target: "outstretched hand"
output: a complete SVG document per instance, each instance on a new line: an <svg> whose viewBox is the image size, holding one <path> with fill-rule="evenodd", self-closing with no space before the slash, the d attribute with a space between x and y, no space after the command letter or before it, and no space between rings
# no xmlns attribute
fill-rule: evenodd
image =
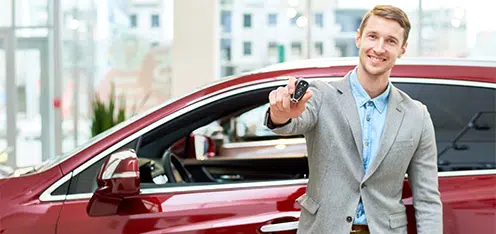
<svg viewBox="0 0 496 234"><path fill-rule="evenodd" d="M288 80L288 85L284 87L280 87L275 90L271 91L269 95L270 107L270 113L271 121L275 124L282 124L286 122L290 119L299 117L304 111L306 106L307 101L312 97L312 92L308 89L305 94L302 98L298 103L294 103L290 101L290 96L294 93L295 89L296 78L292 76Z"/></svg>

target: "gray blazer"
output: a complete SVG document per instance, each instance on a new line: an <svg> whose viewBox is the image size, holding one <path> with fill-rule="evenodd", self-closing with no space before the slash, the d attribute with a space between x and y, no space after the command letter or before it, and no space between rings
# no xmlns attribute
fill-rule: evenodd
<svg viewBox="0 0 496 234"><path fill-rule="evenodd" d="M403 182L407 173L412 192L418 234L439 234L443 232L442 205L438 188L437 161L437 152L433 124L426 106L418 101L413 100L406 94L392 85L389 99L388 110L380 147L378 154L365 175L362 160L362 136L358 110L350 87L349 74L343 79L330 82L317 81L311 82L310 88L313 94L301 116L282 127L273 129L275 133L283 135L291 134L304 134L307 143L309 167L309 180L305 194L297 199L302 207L298 229L298 233L318 234L323 233L349 234L360 198L361 196L371 234L392 234L407 233L407 222L406 209L402 201Z"/></svg>

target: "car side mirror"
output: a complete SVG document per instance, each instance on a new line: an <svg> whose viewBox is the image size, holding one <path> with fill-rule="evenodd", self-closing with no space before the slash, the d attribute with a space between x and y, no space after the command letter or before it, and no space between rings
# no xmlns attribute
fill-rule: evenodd
<svg viewBox="0 0 496 234"><path fill-rule="evenodd" d="M100 216L113 215L117 213L120 204L123 199L127 197L138 195L140 191L140 179L138 158L134 150L125 150L113 154L104 162L97 176L97 183L98 187L91 199L87 207L87 212L89 216Z"/></svg>

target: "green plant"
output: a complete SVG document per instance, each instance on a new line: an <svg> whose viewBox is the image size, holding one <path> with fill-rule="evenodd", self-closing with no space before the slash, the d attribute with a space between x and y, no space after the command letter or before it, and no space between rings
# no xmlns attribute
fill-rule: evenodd
<svg viewBox="0 0 496 234"><path fill-rule="evenodd" d="M126 109L124 97L121 95L119 95L117 115L114 114L116 105L115 91L113 83L111 86L111 93L110 93L108 105L105 105L105 102L100 98L98 94L95 94L92 104L92 109L93 113L91 131L93 137L101 133L125 120L126 116Z"/></svg>

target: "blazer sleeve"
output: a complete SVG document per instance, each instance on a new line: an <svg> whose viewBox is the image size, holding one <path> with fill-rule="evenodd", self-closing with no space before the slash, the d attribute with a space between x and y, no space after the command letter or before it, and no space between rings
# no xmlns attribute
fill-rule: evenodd
<svg viewBox="0 0 496 234"><path fill-rule="evenodd" d="M319 111L321 105L322 93L317 86L315 82L311 82L309 88L312 92L312 97L307 101L305 109L303 113L297 118L292 119L286 124L270 129L275 133L281 135L297 135L304 134L311 130L315 125L318 120ZM264 124L267 126L267 123ZM269 111L266 112L269 113Z"/></svg>
<svg viewBox="0 0 496 234"><path fill-rule="evenodd" d="M436 144L434 127L429 113L425 105L422 106L423 116L423 125L419 143L408 169L408 179L412 192L418 234L443 234L443 229L442 206L438 184L437 149Z"/></svg>

